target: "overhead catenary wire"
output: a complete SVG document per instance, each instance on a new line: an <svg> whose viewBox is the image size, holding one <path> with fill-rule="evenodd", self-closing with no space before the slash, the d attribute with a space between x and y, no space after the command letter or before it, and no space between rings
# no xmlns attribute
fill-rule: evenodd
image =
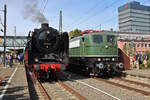
<svg viewBox="0 0 150 100"><path fill-rule="evenodd" d="M112 22L117 19L117 16L114 16L114 17L103 21L104 24L99 24L93 27L90 27L88 28L95 29L99 27L101 27L102 30L102 26L103 26Z"/></svg>
<svg viewBox="0 0 150 100"><path fill-rule="evenodd" d="M40 10L40 14L41 12L44 16L44 12L48 3L48 0L41 0L46 2L43 2L43 6L41 6L39 10ZM38 23L35 23L35 27L37 24ZM42 10L42 8L43 8L43 9Z"/></svg>
<svg viewBox="0 0 150 100"><path fill-rule="evenodd" d="M95 13L95 15L93 14L93 17L92 16L91 17L87 17L87 18L77 23L75 23L74 25L72 25L72 27L71 26L69 27L71 31L71 27L73 29L76 27L82 24L82 23L85 23L89 21L89 19L91 19L97 16L101 13ZM105 25L115 20L114 19L116 19L117 18L117 16L115 18L108 19L109 20L104 23L104 24L99 23L99 25L96 25L95 27L99 27L100 25ZM106 10L107 8L114 7L112 5L116 4L116 3L118 3L118 0L117 0L111 3L109 6L104 7L104 9L102 10L101 11ZM140 0L140 1L147 1L147 0ZM111 19L113 19L112 21ZM122 0L123 1L123 0ZM99 11L100 12L100 11ZM109 21L110 20L110 21Z"/></svg>
<svg viewBox="0 0 150 100"><path fill-rule="evenodd" d="M100 1L95 3L97 4L95 4L89 9L82 14L87 14L88 12L88 14L92 12L93 12L94 9L96 9L96 7L102 6L100 4L102 3L98 3L101 1L97 0ZM72 22L70 25L74 25L76 22L81 21L82 21L82 16L79 16L79 18ZM68 27L69 27L69 26L68 25Z"/></svg>
<svg viewBox="0 0 150 100"><path fill-rule="evenodd" d="M48 0L44 0L45 2L43 8L43 10L41 6L41 11L43 14L45 10L48 3Z"/></svg>
<svg viewBox="0 0 150 100"><path fill-rule="evenodd" d="M70 28L74 28L74 27L86 22L90 19L98 15L99 13L97 12L101 12L111 7L113 7L111 6L115 4L119 1L117 0L116 0L109 5L100 10L99 10L91 15L92 16L89 16L85 19L81 21L76 24L75 24Z"/></svg>

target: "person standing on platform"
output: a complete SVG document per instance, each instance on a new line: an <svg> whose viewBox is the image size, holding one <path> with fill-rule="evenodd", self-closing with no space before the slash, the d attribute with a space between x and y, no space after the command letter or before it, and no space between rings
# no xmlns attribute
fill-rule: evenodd
<svg viewBox="0 0 150 100"><path fill-rule="evenodd" d="M18 59L21 65L22 63L23 65L23 55L21 53L18 55Z"/></svg>
<svg viewBox="0 0 150 100"><path fill-rule="evenodd" d="M139 69L139 55L136 51L136 68Z"/></svg>
<svg viewBox="0 0 150 100"><path fill-rule="evenodd" d="M142 64L142 54L143 53L139 52L139 64Z"/></svg>
<svg viewBox="0 0 150 100"><path fill-rule="evenodd" d="M0 54L0 66L2 63L2 58Z"/></svg>
<svg viewBox="0 0 150 100"><path fill-rule="evenodd" d="M136 64L136 54L134 54L132 60L133 58L132 62L133 60L133 68L135 68Z"/></svg>
<svg viewBox="0 0 150 100"><path fill-rule="evenodd" d="M11 54L9 57L9 66L12 67L13 63L13 56Z"/></svg>
<svg viewBox="0 0 150 100"><path fill-rule="evenodd" d="M5 57L6 61L6 66L8 66L8 57L9 59L8 54L6 54L6 59Z"/></svg>
<svg viewBox="0 0 150 100"><path fill-rule="evenodd" d="M147 68L147 60L148 56L147 58L147 53L144 53L143 56L143 63L145 68Z"/></svg>

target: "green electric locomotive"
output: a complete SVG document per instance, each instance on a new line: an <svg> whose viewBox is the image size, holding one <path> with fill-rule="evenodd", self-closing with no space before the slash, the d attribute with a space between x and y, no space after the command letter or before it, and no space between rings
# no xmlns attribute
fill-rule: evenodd
<svg viewBox="0 0 150 100"><path fill-rule="evenodd" d="M89 30L82 32L82 36L72 38L69 42L69 53L70 65L77 65L75 66L70 66L69 69L78 69L81 71L87 72L85 74L97 76L102 75L109 75L116 74L116 72L120 72L123 68L123 64L119 61L118 49L117 42L117 37L114 33L110 32L100 31Z"/></svg>

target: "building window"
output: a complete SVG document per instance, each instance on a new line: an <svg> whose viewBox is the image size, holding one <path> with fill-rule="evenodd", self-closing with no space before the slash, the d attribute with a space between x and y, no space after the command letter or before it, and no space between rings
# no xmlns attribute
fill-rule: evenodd
<svg viewBox="0 0 150 100"><path fill-rule="evenodd" d="M137 44L137 48L138 47L141 45Z"/></svg>
<svg viewBox="0 0 150 100"><path fill-rule="evenodd" d="M147 44L145 44L145 47L147 47Z"/></svg>
<svg viewBox="0 0 150 100"><path fill-rule="evenodd" d="M141 44L141 47L145 46L143 45L145 44Z"/></svg>
<svg viewBox="0 0 150 100"><path fill-rule="evenodd" d="M134 48L136 45L134 42L133 44Z"/></svg>
<svg viewBox="0 0 150 100"><path fill-rule="evenodd" d="M131 47L131 44L129 42L129 47Z"/></svg>

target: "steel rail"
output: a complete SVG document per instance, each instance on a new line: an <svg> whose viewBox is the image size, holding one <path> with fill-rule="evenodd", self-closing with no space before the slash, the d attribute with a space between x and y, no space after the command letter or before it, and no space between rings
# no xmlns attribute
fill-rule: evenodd
<svg viewBox="0 0 150 100"><path fill-rule="evenodd" d="M114 78L114 79L122 81L127 82L134 84L139 85L150 88L150 85L148 84L143 83L130 80L123 78Z"/></svg>
<svg viewBox="0 0 150 100"><path fill-rule="evenodd" d="M40 91L45 98L47 100L52 100L50 96L49 96L47 92L41 83L37 80L37 84L40 90Z"/></svg>
<svg viewBox="0 0 150 100"><path fill-rule="evenodd" d="M74 90L67 85L62 82L63 81L58 80L58 82L61 86L74 95L80 100L87 100L87 99Z"/></svg>
<svg viewBox="0 0 150 100"><path fill-rule="evenodd" d="M113 85L123 88L137 92L147 96L150 96L150 92L145 91L131 87L117 83L113 82L103 79L94 77L94 79L98 80L99 81L103 81L112 85Z"/></svg>

